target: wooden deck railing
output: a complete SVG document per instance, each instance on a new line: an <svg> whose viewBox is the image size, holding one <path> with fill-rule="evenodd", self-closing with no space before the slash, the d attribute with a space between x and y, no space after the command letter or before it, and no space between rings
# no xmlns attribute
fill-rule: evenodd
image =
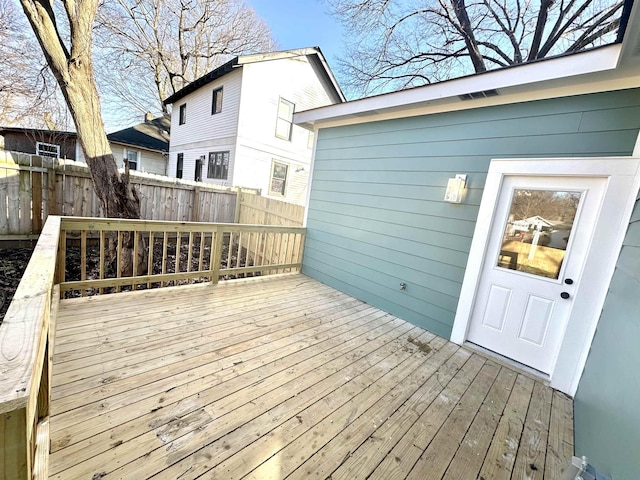
<svg viewBox="0 0 640 480"><path fill-rule="evenodd" d="M305 229L301 227L282 227L253 225L101 219L70 217L63 217L61 225L61 238L58 261L61 294L68 292L77 292L82 295L119 291L124 287L131 289L158 287L197 281L210 281L216 284L220 278L232 279L249 276L298 271L301 266ZM126 233L133 236L133 257L142 261L134 262L130 273L123 272L122 247ZM118 245L117 255L109 261L109 241ZM69 264L70 255L80 266Z"/></svg>
<svg viewBox="0 0 640 480"><path fill-rule="evenodd" d="M0 478L18 480L36 478L46 479L49 448L48 420L49 412L52 344L53 338L51 325L55 322L58 295L54 283L60 226L60 217L49 216L34 251L0 328Z"/></svg>
<svg viewBox="0 0 640 480"><path fill-rule="evenodd" d="M51 362L54 344L55 322L58 300L64 293L82 295L116 292L126 289L152 288L198 281L218 282L220 278L229 279L247 276L300 271L306 229L299 227L277 227L253 225L169 222L49 216L29 263L0 328L0 479L24 480L47 478L49 447L49 417ZM150 268L141 273L135 261L131 273L123 273L121 253L126 232L133 237L133 257L145 259ZM121 248L109 264L109 241Z"/></svg>

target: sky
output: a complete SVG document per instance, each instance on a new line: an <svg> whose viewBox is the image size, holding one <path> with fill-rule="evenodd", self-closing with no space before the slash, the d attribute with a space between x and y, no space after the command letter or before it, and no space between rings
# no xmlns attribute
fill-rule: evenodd
<svg viewBox="0 0 640 480"><path fill-rule="evenodd" d="M246 4L252 7L267 23L270 27L274 36L282 50L319 46L334 72L337 66L337 59L342 56L343 49L342 26L328 13L328 6L317 0L246 0Z"/></svg>

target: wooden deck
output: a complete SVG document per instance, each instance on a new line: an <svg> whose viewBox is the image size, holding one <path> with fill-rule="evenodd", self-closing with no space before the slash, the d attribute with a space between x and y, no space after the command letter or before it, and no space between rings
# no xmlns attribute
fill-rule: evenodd
<svg viewBox="0 0 640 480"><path fill-rule="evenodd" d="M135 292L61 301L57 324L53 375L50 478L59 479L262 479L532 479L556 480L573 453L572 400L529 378L302 275L289 275L252 280Z"/></svg>

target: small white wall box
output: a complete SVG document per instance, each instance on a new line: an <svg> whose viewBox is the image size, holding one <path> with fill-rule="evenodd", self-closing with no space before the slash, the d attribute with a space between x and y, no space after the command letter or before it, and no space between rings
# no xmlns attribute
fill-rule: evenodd
<svg viewBox="0 0 640 480"><path fill-rule="evenodd" d="M449 178L447 186L444 201L451 203L461 203L464 193L466 186L466 182L467 174L456 174L455 178Z"/></svg>
<svg viewBox="0 0 640 480"><path fill-rule="evenodd" d="M602 474L589 465L586 457L579 458L574 456L572 459L571 463L564 471L561 480L610 480L610 478Z"/></svg>

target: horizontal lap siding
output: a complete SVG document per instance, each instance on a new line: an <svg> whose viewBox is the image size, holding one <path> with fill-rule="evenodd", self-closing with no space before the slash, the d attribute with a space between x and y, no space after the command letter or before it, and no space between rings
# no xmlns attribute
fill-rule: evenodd
<svg viewBox="0 0 640 480"><path fill-rule="evenodd" d="M450 335L488 167L492 158L630 155L640 125L640 94L636 91L621 91L369 123L319 130L308 219L308 229L303 271L322 281L445 337ZM452 205L443 201L447 180L457 173L468 173L467 192L462 205ZM407 284L406 290L400 290L400 283Z"/></svg>
<svg viewBox="0 0 640 480"><path fill-rule="evenodd" d="M638 406L640 395L640 350L637 345L640 334L640 246L640 200L638 198L632 217L590 352L575 400L575 419L576 453L587 457L599 470L614 479L640 478L640 413Z"/></svg>

